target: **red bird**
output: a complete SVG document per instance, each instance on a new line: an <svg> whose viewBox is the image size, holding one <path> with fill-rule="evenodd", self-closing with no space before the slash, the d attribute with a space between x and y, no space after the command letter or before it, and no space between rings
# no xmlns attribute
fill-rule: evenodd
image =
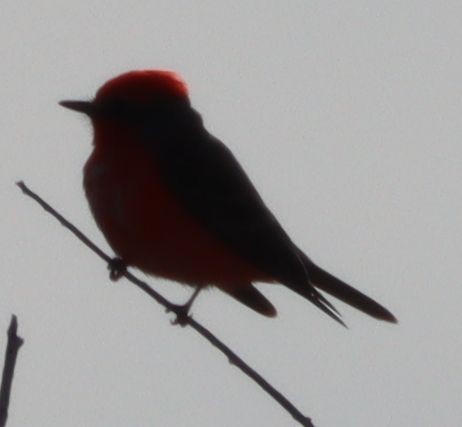
<svg viewBox="0 0 462 427"><path fill-rule="evenodd" d="M378 319L396 323L395 317L384 307L316 265L294 244L265 204L240 165L226 146L205 129L201 116L191 106L186 85L174 72L147 70L128 72L110 80L101 87L92 101L62 101L60 105L89 115L94 129L94 149L84 168L84 187L94 217L110 245L125 265L134 266L149 274L196 287L193 299L200 289L213 285L265 316L276 316L276 309L253 285L256 281L281 283L310 301L333 318L343 324L337 311L316 288L320 289Z"/></svg>

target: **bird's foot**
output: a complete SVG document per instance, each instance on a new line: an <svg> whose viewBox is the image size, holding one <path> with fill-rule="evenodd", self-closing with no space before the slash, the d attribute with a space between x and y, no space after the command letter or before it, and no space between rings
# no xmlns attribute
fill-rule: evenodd
<svg viewBox="0 0 462 427"><path fill-rule="evenodd" d="M194 301L200 292L202 287L197 287L190 298L185 304L181 305L172 304L165 310L168 312L172 311L176 314L176 318L170 322L173 325L179 325L183 327L187 325L190 318L189 313L192 305Z"/></svg>
<svg viewBox="0 0 462 427"><path fill-rule="evenodd" d="M122 259L118 257L114 257L109 261L108 265L109 275L110 279L114 282L118 280L123 276L126 271L127 267L125 263Z"/></svg>
<svg viewBox="0 0 462 427"><path fill-rule="evenodd" d="M171 319L171 324L174 325L178 325L182 327L185 327L188 323L188 319L190 318L189 314L191 306L191 305L188 301L188 303L180 305L174 304L170 304L170 305L166 310L166 312L174 312L176 316L176 318L172 320Z"/></svg>

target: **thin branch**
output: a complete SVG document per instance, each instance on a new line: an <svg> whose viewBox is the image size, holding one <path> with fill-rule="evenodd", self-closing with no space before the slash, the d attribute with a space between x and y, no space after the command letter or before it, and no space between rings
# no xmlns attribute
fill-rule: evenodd
<svg viewBox="0 0 462 427"><path fill-rule="evenodd" d="M285 409L297 422L306 427L314 427L310 419L304 415L281 393L275 388L228 347L207 329L189 316L184 317L178 306L170 302L154 290L147 284L139 279L128 271L124 270L119 273L124 276L131 282L150 296L169 311L174 312L181 321L181 325L185 324L190 326L207 340L214 346L227 356L230 362L238 368L255 382ZM22 181L16 183L25 194L33 199L60 222L63 226L69 230L88 247L107 263L111 262L112 258L105 253L97 246L76 227L60 214L39 196L28 188Z"/></svg>
<svg viewBox="0 0 462 427"><path fill-rule="evenodd" d="M8 338L5 356L5 360L3 369L2 380L0 391L0 427L4 427L6 424L8 416L8 412L11 390L15 367L17 355L20 348L24 341L22 338L17 335L17 329L18 325L16 316L12 315L9 327L7 332Z"/></svg>

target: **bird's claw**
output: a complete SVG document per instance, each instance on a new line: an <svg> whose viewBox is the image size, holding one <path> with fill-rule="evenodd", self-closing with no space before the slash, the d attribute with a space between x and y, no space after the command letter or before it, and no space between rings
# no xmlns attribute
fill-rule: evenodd
<svg viewBox="0 0 462 427"><path fill-rule="evenodd" d="M176 318L170 321L172 325L179 325L182 327L186 326L191 318L189 314L192 305L201 290L201 287L197 287L194 292L186 303L181 305L173 304L170 303L166 309L167 313L171 311L175 313Z"/></svg>
<svg viewBox="0 0 462 427"><path fill-rule="evenodd" d="M165 310L168 312L174 312L176 316L177 317L169 322L173 325L178 325L182 327L185 327L188 323L188 321L190 318L189 312L190 308L190 304L186 304L180 305L172 304Z"/></svg>
<svg viewBox="0 0 462 427"><path fill-rule="evenodd" d="M116 281L120 279L124 274L126 270L127 267L125 263L122 259L118 257L115 257L110 260L108 264L109 276L112 281Z"/></svg>

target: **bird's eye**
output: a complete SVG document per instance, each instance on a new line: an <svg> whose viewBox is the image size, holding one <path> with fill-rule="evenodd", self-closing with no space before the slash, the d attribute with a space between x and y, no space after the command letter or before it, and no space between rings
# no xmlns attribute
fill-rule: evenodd
<svg viewBox="0 0 462 427"><path fill-rule="evenodd" d="M127 102L120 99L112 99L100 104L99 109L99 113L102 118L112 119L117 120L130 120L137 115L134 107Z"/></svg>

